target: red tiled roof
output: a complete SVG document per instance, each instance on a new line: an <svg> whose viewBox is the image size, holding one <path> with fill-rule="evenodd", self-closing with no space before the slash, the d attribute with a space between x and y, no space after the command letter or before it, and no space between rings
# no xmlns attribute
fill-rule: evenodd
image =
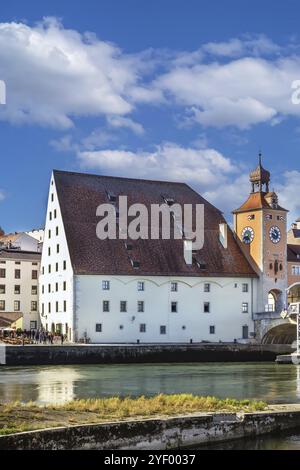
<svg viewBox="0 0 300 470"><path fill-rule="evenodd" d="M23 317L23 313L13 312L0 312L0 327L8 327L10 326L19 319Z"/></svg>
<svg viewBox="0 0 300 470"><path fill-rule="evenodd" d="M259 192L254 192L256 193L251 193L245 203L239 208L233 211L233 213L246 212L250 210L257 210L266 208L266 209L270 210L274 210L268 203L265 197L271 193ZM276 210L278 210L287 211L283 208L277 205Z"/></svg>
<svg viewBox="0 0 300 470"><path fill-rule="evenodd" d="M224 249L219 240L219 223L225 222L221 212L184 183L165 182L157 181L111 177L58 171L53 171L73 268L76 274L147 275L215 276L256 276L234 238L232 231L228 227L228 248ZM128 205L135 203L145 204L150 210L150 204L160 204L164 203L162 195L173 198L176 203L182 204L204 204L205 216L205 237L204 248L197 253L197 258L206 265L206 269L200 270L196 263L189 267L184 261L182 240L127 240L133 247L133 251L128 251L125 246L126 240L99 240L96 236L96 226L100 219L96 217L96 209L102 203L108 203L107 190L117 196L125 194L128 198ZM138 270L132 266L130 259L140 262Z"/></svg>

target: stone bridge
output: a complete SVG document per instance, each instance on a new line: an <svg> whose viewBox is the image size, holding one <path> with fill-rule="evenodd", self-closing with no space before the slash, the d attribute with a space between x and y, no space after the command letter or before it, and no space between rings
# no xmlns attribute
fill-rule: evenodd
<svg viewBox="0 0 300 470"><path fill-rule="evenodd" d="M292 344L296 339L296 324L287 319L282 319L278 313L274 312L270 312L270 314L266 313L262 314L256 314L254 319L255 321L255 329L256 337L257 341L263 344Z"/></svg>

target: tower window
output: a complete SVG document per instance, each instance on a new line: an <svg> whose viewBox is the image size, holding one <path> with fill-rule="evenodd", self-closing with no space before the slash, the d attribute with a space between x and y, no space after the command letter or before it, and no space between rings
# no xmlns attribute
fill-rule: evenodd
<svg viewBox="0 0 300 470"><path fill-rule="evenodd" d="M210 313L210 302L204 302L203 307L204 314L205 313Z"/></svg>

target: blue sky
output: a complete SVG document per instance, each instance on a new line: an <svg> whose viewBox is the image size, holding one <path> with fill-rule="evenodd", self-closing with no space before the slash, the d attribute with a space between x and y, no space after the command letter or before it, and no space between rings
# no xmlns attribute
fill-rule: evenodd
<svg viewBox="0 0 300 470"><path fill-rule="evenodd" d="M300 79L300 48L299 25L300 5L295 1L239 1L153 0L149 2L137 0L34 1L11 1L1 4L0 21L0 79L5 80L7 89L7 105L0 107L1 170L0 175L0 224L7 232L43 226L50 173L53 168L137 177L180 180L187 182L228 215L246 196L249 189L247 172L255 166L259 148L263 153L265 166L272 172L274 189L278 191L282 202L291 212L290 219L300 214L300 201L297 195L299 180L300 106L291 103L291 83Z"/></svg>

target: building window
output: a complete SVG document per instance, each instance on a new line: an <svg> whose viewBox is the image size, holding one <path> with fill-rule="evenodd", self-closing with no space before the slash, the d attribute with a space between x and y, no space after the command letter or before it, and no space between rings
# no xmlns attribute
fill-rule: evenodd
<svg viewBox="0 0 300 470"><path fill-rule="evenodd" d="M51 273L51 266L49 263L48 268L48 273Z"/></svg>
<svg viewBox="0 0 300 470"><path fill-rule="evenodd" d="M0 271L0 278L6 278L6 269L1 268Z"/></svg>
<svg viewBox="0 0 300 470"><path fill-rule="evenodd" d="M57 215L57 211L55 208L54 213L54 217L56 220Z"/></svg>
<svg viewBox="0 0 300 470"><path fill-rule="evenodd" d="M5 294L6 292L6 286L4 285L0 285L0 294Z"/></svg>
<svg viewBox="0 0 300 470"><path fill-rule="evenodd" d="M15 269L15 279L20 279L21 277L21 270L19 269Z"/></svg>
<svg viewBox="0 0 300 470"><path fill-rule="evenodd" d="M178 308L178 303L176 302L171 302L171 311L172 313L176 313Z"/></svg>
<svg viewBox="0 0 300 470"><path fill-rule="evenodd" d="M209 293L210 291L210 283L205 283L204 286L204 292Z"/></svg>
<svg viewBox="0 0 300 470"><path fill-rule="evenodd" d="M16 261L15 264L16 265L21 265L21 262Z"/></svg>
<svg viewBox="0 0 300 470"><path fill-rule="evenodd" d="M64 300L63 305L63 311L66 312L67 310L67 304L66 300Z"/></svg>
<svg viewBox="0 0 300 470"><path fill-rule="evenodd" d="M142 281L138 281L137 286L137 290L140 291L144 291L145 289L145 283Z"/></svg>
<svg viewBox="0 0 300 470"><path fill-rule="evenodd" d="M37 280L38 276L38 271L36 270L32 270L32 280Z"/></svg>
<svg viewBox="0 0 300 470"><path fill-rule="evenodd" d="M59 288L59 286L57 282L56 281L55 288L56 292L58 292Z"/></svg>
<svg viewBox="0 0 300 470"><path fill-rule="evenodd" d="M50 222L52 219L52 213L50 210L49 215Z"/></svg>
<svg viewBox="0 0 300 470"><path fill-rule="evenodd" d="M38 291L38 287L36 286L32 286L31 290L31 294L33 295L37 295Z"/></svg>
<svg viewBox="0 0 300 470"><path fill-rule="evenodd" d="M41 306L42 308L42 315L44 315L45 307L44 309L44 304L43 302Z"/></svg>
<svg viewBox="0 0 300 470"><path fill-rule="evenodd" d="M176 282L172 282L171 285L171 292L178 292L178 283Z"/></svg>
<svg viewBox="0 0 300 470"><path fill-rule="evenodd" d="M42 294L44 294L44 285L42 285Z"/></svg>
<svg viewBox="0 0 300 470"><path fill-rule="evenodd" d="M42 273L44 276L45 270L44 265L42 268Z"/></svg>
<svg viewBox="0 0 300 470"><path fill-rule="evenodd" d="M64 281L63 284L63 290L66 291L66 281Z"/></svg>
<svg viewBox="0 0 300 470"><path fill-rule="evenodd" d="M56 246L56 251L58 254L60 250L60 246L58 243Z"/></svg>
<svg viewBox="0 0 300 470"><path fill-rule="evenodd" d="M37 328L37 321L30 321L30 329L32 330L36 330Z"/></svg>
<svg viewBox="0 0 300 470"><path fill-rule="evenodd" d="M5 301L4 300L0 300L0 311L5 311Z"/></svg>
<svg viewBox="0 0 300 470"><path fill-rule="evenodd" d="M125 301L121 301L120 304L120 312L127 312L127 302Z"/></svg>
<svg viewBox="0 0 300 470"><path fill-rule="evenodd" d="M52 248L48 247L48 256L51 256L51 249Z"/></svg>
<svg viewBox="0 0 300 470"><path fill-rule="evenodd" d="M96 326L96 331L97 333L101 333L102 331L102 324L97 323Z"/></svg>
<svg viewBox="0 0 300 470"><path fill-rule="evenodd" d="M137 304L137 309L139 313L143 313L144 311L144 301L138 301Z"/></svg>
<svg viewBox="0 0 300 470"><path fill-rule="evenodd" d="M16 312L20 311L20 301L14 301L14 311Z"/></svg>
<svg viewBox="0 0 300 470"><path fill-rule="evenodd" d="M55 201L54 200L54 194L52 192L51 197L51 202Z"/></svg>
<svg viewBox="0 0 300 470"><path fill-rule="evenodd" d="M292 275L299 276L300 274L300 266L296 265L295 265L293 266L292 267Z"/></svg>
<svg viewBox="0 0 300 470"><path fill-rule="evenodd" d="M105 301L107 300L103 301L103 312L109 312L110 310L110 305L109 301Z"/></svg>
<svg viewBox="0 0 300 470"><path fill-rule="evenodd" d="M166 333L166 326L165 325L161 325L160 328L160 333L161 335L165 335Z"/></svg>
<svg viewBox="0 0 300 470"><path fill-rule="evenodd" d="M242 286L242 292L244 293L248 293L249 288L248 283L243 283Z"/></svg>
<svg viewBox="0 0 300 470"><path fill-rule="evenodd" d="M48 284L48 293L51 293L51 284Z"/></svg>
<svg viewBox="0 0 300 470"><path fill-rule="evenodd" d="M242 313L248 313L248 304L247 302L243 302L242 305Z"/></svg>
<svg viewBox="0 0 300 470"><path fill-rule="evenodd" d="M21 286L19 285L15 285L14 288L14 294L19 295L21 294Z"/></svg>
<svg viewBox="0 0 300 470"><path fill-rule="evenodd" d="M146 324L140 324L140 333L146 333Z"/></svg>
<svg viewBox="0 0 300 470"><path fill-rule="evenodd" d="M66 266L67 266L65 259L63 262L63 270L66 270Z"/></svg>
<svg viewBox="0 0 300 470"><path fill-rule="evenodd" d="M36 301L32 301L31 304L31 310L32 312L36 312L37 310L37 303Z"/></svg>
<svg viewBox="0 0 300 470"><path fill-rule="evenodd" d="M57 300L56 302L56 313L58 313L59 309L59 304Z"/></svg>
<svg viewBox="0 0 300 470"><path fill-rule="evenodd" d="M102 281L102 290L110 290L110 281L108 281L104 280L106 281Z"/></svg>
<svg viewBox="0 0 300 470"><path fill-rule="evenodd" d="M56 236L58 236L59 232L59 228L57 225L56 230Z"/></svg>
<svg viewBox="0 0 300 470"><path fill-rule="evenodd" d="M212 325L209 327L209 331L211 335L214 335L215 333L215 327L216 326Z"/></svg>
<svg viewBox="0 0 300 470"><path fill-rule="evenodd" d="M48 312L50 315L51 311L51 304L49 301L48 306Z"/></svg>
<svg viewBox="0 0 300 470"><path fill-rule="evenodd" d="M210 313L210 302L204 302L203 307L204 314L205 313Z"/></svg>
<svg viewBox="0 0 300 470"><path fill-rule="evenodd" d="M58 272L59 268L58 263L57 261L55 266L56 268L56 272Z"/></svg>

